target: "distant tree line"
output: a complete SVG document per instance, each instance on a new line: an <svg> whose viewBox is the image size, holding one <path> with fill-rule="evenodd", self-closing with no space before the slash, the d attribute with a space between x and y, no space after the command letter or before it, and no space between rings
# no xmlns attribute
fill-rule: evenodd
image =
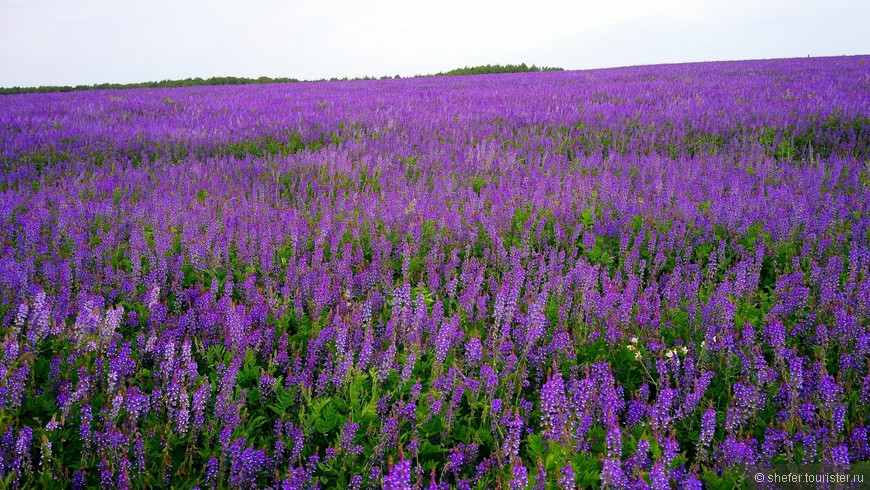
<svg viewBox="0 0 870 490"><path fill-rule="evenodd" d="M445 72L440 72L433 74L419 74L414 76L414 78L425 77L467 75L492 74L532 72L557 71L563 71L563 68L555 67L539 67L535 65L528 66L524 63L517 65L508 64L506 65L482 65L471 67L456 68ZM386 76L376 77L372 76L354 77L344 77L340 78L336 77L319 79L313 81L325 81L376 80L381 79L381 80L393 78L398 79L403 78L398 74L394 76Z"/></svg>
<svg viewBox="0 0 870 490"><path fill-rule="evenodd" d="M23 87L0 88L0 94L40 93L59 92L66 92L82 90L114 89L145 88L183 87L192 86L225 85L259 84L272 83L291 83L300 81L294 78L281 77L275 78L262 76L257 78L236 77L226 76L225 77L195 78L189 78L178 80L168 80L134 83L106 83L90 85Z"/></svg>
<svg viewBox="0 0 870 490"><path fill-rule="evenodd" d="M562 71L562 68L554 67L538 67L534 65L528 66L524 63L517 65L513 65L509 64L505 65L483 65L471 67L458 68L450 70L446 72L441 72L429 76L443 76L466 75L489 74L515 73L528 72Z"/></svg>
<svg viewBox="0 0 870 490"><path fill-rule="evenodd" d="M146 88L186 87L191 86L259 84L274 83L298 83L299 79L284 77L275 78L263 76L256 78L236 77L224 76L226 77L192 78L134 83L106 83L90 85L62 86L16 87L0 87L0 95L31 93L67 92L83 90ZM552 71L562 71L562 68L529 66L523 63L518 65L484 65L460 68L428 75L416 75L418 77L469 75ZM341 78L320 79L314 81L335 81L388 79L392 78L399 79L399 75L394 76Z"/></svg>

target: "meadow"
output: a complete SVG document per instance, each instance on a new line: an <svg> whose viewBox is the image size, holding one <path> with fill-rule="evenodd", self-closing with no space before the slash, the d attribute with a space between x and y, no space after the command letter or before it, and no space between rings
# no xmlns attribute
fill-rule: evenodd
<svg viewBox="0 0 870 490"><path fill-rule="evenodd" d="M791 463L847 469L870 459L870 60L861 56L667 65L592 70L333 82L81 91L0 96L0 488L504 488L728 488L750 486L754 469Z"/></svg>

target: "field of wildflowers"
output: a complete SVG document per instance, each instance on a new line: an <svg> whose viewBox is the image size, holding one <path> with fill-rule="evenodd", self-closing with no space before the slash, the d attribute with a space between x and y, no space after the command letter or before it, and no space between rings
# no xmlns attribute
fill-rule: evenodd
<svg viewBox="0 0 870 490"><path fill-rule="evenodd" d="M749 485L750 468L781 463L816 463L841 468L870 460L870 58L840 57L415 79L100 91L1 96L0 105L0 487L7 488L505 488L727 488Z"/></svg>

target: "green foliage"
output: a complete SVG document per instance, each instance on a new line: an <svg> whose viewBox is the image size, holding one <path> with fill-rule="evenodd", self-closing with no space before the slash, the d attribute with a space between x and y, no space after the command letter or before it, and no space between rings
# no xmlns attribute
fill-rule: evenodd
<svg viewBox="0 0 870 490"><path fill-rule="evenodd" d="M478 174L473 176L469 181L475 193L480 195L481 190L488 184L486 177Z"/></svg>
<svg viewBox="0 0 870 490"><path fill-rule="evenodd" d="M0 95L34 93L71 92L71 91L92 90L148 88L162 88L219 85L235 85L281 83L296 83L299 79L283 77L274 78L262 76L257 78L222 76L224 77L211 77L204 79L199 77L174 80L168 80L134 83L105 83L90 85L22 87L0 88ZM164 103L170 103L165 98Z"/></svg>
<svg viewBox="0 0 870 490"><path fill-rule="evenodd" d="M552 67L538 67L534 65L529 66L524 63L517 65L498 65L500 64L490 65L491 64L452 69L445 72L440 72L429 76L444 76L467 75L494 74L532 72L562 71L562 68Z"/></svg>

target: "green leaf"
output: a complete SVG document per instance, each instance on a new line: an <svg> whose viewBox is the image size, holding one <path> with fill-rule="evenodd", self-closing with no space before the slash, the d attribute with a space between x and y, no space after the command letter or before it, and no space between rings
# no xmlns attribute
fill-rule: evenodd
<svg viewBox="0 0 870 490"><path fill-rule="evenodd" d="M442 417L438 416L432 418L428 423L424 424L421 428L422 433L425 437L429 437L440 433L444 427Z"/></svg>
<svg viewBox="0 0 870 490"><path fill-rule="evenodd" d="M430 441L427 440L422 442L418 453L422 456L426 456L442 454L448 452L444 447L438 446L433 445Z"/></svg>
<svg viewBox="0 0 870 490"><path fill-rule="evenodd" d="M526 445L527 452L531 461L536 461L543 456L547 449L547 445L541 434L533 433L526 438L527 446Z"/></svg>

